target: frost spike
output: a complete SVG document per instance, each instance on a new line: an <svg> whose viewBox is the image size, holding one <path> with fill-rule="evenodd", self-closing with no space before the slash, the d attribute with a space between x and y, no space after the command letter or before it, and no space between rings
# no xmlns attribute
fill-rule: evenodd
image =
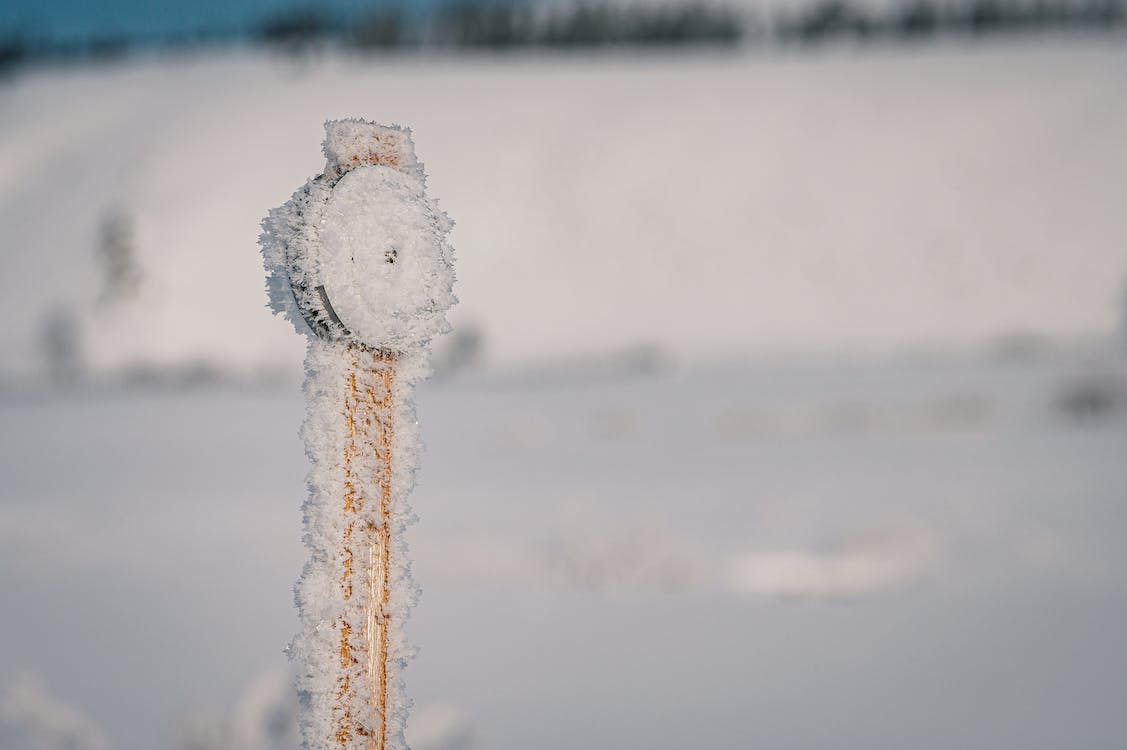
<svg viewBox="0 0 1127 750"><path fill-rule="evenodd" d="M453 302L453 252L445 238L453 223L425 194L425 180L407 129L351 119L326 122L325 169L264 219L261 241L272 308L308 337L305 389L307 409L302 431L311 465L304 529L311 556L295 589L302 626L290 649L301 703L300 723L305 750L405 750L404 729L409 704L400 674L411 654L402 626L417 594L410 572L402 531L414 519L407 501L417 463L418 439L412 394L414 383L426 376L429 341L449 328L445 315Z"/></svg>

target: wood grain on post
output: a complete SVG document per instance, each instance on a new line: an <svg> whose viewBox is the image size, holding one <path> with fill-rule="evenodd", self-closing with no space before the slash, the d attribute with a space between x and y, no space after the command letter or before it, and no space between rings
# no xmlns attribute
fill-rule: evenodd
<svg viewBox="0 0 1127 750"><path fill-rule="evenodd" d="M344 495L341 506L346 522L340 550L342 563L340 583L345 604L353 600L358 586L364 587L363 604L365 611L363 632L354 632L344 617L338 624L340 635L340 671L335 708L337 745L348 750L385 750L387 745L388 663L390 616L392 482L396 361L395 354L354 343L348 345L350 365L343 415L348 430L344 454ZM405 171L414 167L414 155L409 139L381 132L326 167L326 176L335 180L352 169L369 165L381 165ZM369 693L381 725L374 731L349 709L357 692ZM357 472L358 458L363 454L376 457L377 476L364 476ZM356 680L367 681L366 690L357 690ZM378 502L378 508L364 508L364 503Z"/></svg>
<svg viewBox="0 0 1127 750"><path fill-rule="evenodd" d="M345 618L340 623L340 664L342 672L338 681L337 742L343 748L356 748L363 736L365 750L384 750L387 743L388 645L390 588L392 475L393 460L395 361L392 355L352 343L349 348L351 360L343 414L348 434L344 455L344 494L341 507L347 521L342 542L342 568L340 580L344 601L352 601L357 585L365 587L363 632L353 632ZM357 691L353 679L365 679L381 724L375 735L350 710L351 698ZM380 469L375 477L359 475L354 468L362 452L373 454ZM376 493L362 493L360 488L375 482ZM365 500L378 502L378 509L364 509Z"/></svg>

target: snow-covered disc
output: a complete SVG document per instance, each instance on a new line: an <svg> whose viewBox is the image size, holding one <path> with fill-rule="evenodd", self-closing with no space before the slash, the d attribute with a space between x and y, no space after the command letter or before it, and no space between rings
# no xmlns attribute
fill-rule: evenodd
<svg viewBox="0 0 1127 750"><path fill-rule="evenodd" d="M445 315L453 302L453 252L446 239L453 222L425 195L422 170L414 161L396 166L377 164L341 166L330 159L326 173L310 180L286 204L270 212L263 225L262 244L272 308L292 321L299 331L330 340L352 341L376 349L401 352L420 347L449 328ZM384 138L400 132L368 124L369 129ZM331 135L341 128L339 122L329 123ZM414 158L408 138L403 152Z"/></svg>
<svg viewBox="0 0 1127 750"><path fill-rule="evenodd" d="M424 196L420 179L384 165L361 166L346 173L333 187L321 217L319 230L320 276L329 305L352 339L375 347L396 350L423 343L445 329L445 313L452 303L453 268L444 240L447 221Z"/></svg>

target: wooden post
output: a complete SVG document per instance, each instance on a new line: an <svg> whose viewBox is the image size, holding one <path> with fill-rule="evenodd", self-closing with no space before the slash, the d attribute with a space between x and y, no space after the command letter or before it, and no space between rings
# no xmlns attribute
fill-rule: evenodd
<svg viewBox="0 0 1127 750"><path fill-rule="evenodd" d="M341 508L347 520L341 545L342 568L340 580L344 601L353 601L358 577L365 590L363 601L365 611L363 632L353 633L345 617L339 622L341 675L338 681L337 742L343 748L355 748L360 737L367 735L366 750L385 750L387 738L388 653L391 545L391 522L395 380L395 357L391 354L372 350L359 344L350 344L351 361L346 398L343 411L348 437L344 455L345 490ZM348 708L350 695L355 692L354 679L367 679L375 711L382 721L375 737L357 721ZM361 452L372 452L380 469L376 477L359 476L354 470L354 461ZM378 507L361 521L364 502L378 502ZM375 486L378 490L374 497L363 498L358 487Z"/></svg>
<svg viewBox="0 0 1127 750"><path fill-rule="evenodd" d="M410 655L402 630L415 591L400 534L411 515L406 501L416 466L418 441L411 395L414 382L423 377L431 339L447 330L446 312L453 303L454 257L446 237L453 223L425 193L425 178L408 129L351 118L326 121L325 168L264 219L261 241L272 308L310 338L305 362L307 409L303 432L312 467L303 528L311 554L295 590L303 626L291 649L301 703L300 724L306 746L318 750L402 750L407 705L400 673Z"/></svg>
<svg viewBox="0 0 1127 750"><path fill-rule="evenodd" d="M392 475L395 458L392 454L395 406L395 354L351 342L348 347L351 362L343 414L349 436L344 455L345 491L341 508L347 520L341 544L342 567L340 581L345 602L353 602L357 584L364 587L363 605L365 609L363 632L353 632L345 617L337 624L340 632L340 674L334 713L337 719L336 740L342 749L385 750L388 743L388 661L390 617ZM404 171L414 168L414 153L409 141L397 133L382 133L357 146L354 153L337 155L337 162L326 167L325 177L334 180L358 166L381 165ZM358 678L366 681L380 725L375 735L348 709ZM354 462L362 452L374 455L379 470L376 477L360 476L354 470ZM359 487L379 488L374 497L362 497ZM378 502L378 508L366 509L363 502Z"/></svg>

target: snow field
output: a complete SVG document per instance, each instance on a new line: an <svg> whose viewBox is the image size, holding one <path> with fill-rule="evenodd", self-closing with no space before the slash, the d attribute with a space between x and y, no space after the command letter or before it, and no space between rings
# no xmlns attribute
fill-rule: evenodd
<svg viewBox="0 0 1127 750"><path fill-rule="evenodd" d="M39 371L45 315L60 312L72 318L86 370L99 373L205 366L245 375L297 370L304 350L283 325L262 315L261 271L252 252L264 210L322 166L314 150L325 117L354 113L410 123L442 209L460 220L453 239L462 259L455 327L480 334L485 365L505 370L645 345L687 362L784 353L883 352L910 347L965 347L1016 334L1048 337L1103 336L1119 326L1127 267L1127 219L1120 207L1127 171L1120 135L1127 127L1123 49L1109 42L1052 42L780 57L435 60L327 57L298 64L248 52L205 58L155 59L88 70L31 71L0 88L0 210L7 268L0 281L4 319L22 321L1 331L6 375ZM119 216L133 229L127 255L140 282L133 293L97 303L112 273L100 252L100 226Z"/></svg>

